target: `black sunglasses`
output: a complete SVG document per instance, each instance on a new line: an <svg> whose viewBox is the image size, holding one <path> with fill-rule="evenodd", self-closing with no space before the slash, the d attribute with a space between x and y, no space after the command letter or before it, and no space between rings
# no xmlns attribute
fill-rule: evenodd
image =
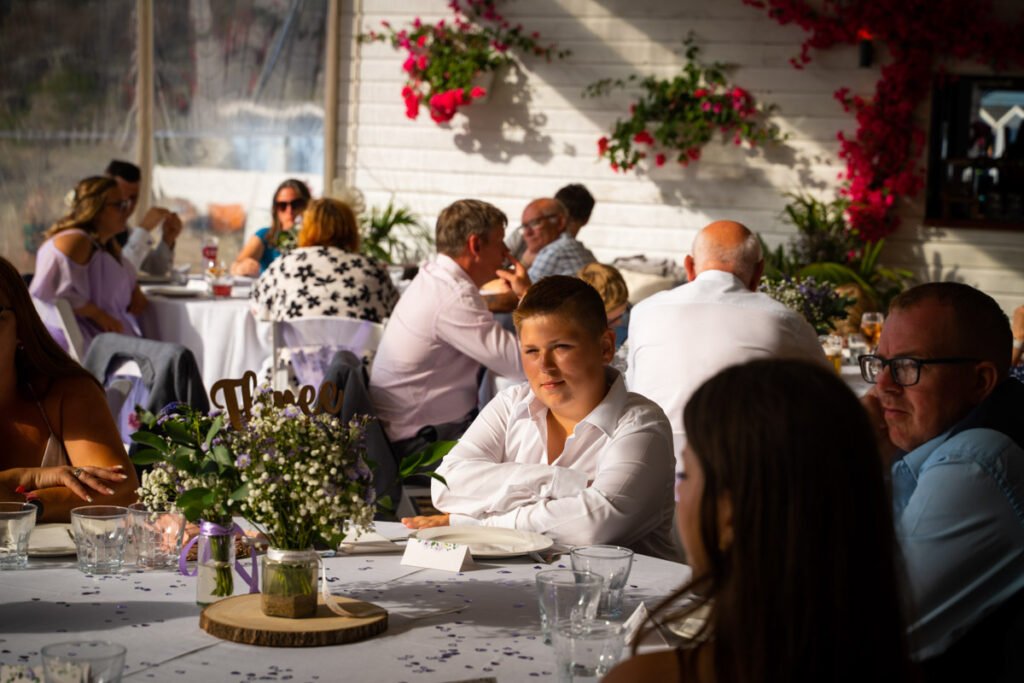
<svg viewBox="0 0 1024 683"><path fill-rule="evenodd" d="M293 212L297 212L303 210L307 204L307 199L297 198L289 201L275 201L275 209L280 212L285 210L290 206Z"/></svg>

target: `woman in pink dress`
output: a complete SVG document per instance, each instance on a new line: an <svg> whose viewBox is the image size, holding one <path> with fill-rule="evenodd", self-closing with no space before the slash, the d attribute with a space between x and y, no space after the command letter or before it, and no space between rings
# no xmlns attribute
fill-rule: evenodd
<svg viewBox="0 0 1024 683"><path fill-rule="evenodd" d="M32 296L50 305L62 297L70 303L78 321L86 348L93 337L103 331L141 336L136 317L146 305L146 299L138 287L136 271L132 265L121 258L120 247L113 238L125 229L128 204L113 178L96 176L80 181L76 187L71 212L51 227L46 234L47 240L38 250L35 273L30 289ZM68 345L61 332L48 322L48 327L58 342L67 350Z"/></svg>

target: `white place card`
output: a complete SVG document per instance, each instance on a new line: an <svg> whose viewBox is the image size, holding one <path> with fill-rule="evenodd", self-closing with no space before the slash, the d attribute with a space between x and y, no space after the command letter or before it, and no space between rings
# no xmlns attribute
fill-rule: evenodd
<svg viewBox="0 0 1024 683"><path fill-rule="evenodd" d="M649 615L645 603L641 602L628 619L624 622L623 627L626 645L632 645L641 627L647 619Z"/></svg>
<svg viewBox="0 0 1024 683"><path fill-rule="evenodd" d="M407 543L401 564L408 566L457 572L462 570L472 565L473 561L468 545L410 538Z"/></svg>

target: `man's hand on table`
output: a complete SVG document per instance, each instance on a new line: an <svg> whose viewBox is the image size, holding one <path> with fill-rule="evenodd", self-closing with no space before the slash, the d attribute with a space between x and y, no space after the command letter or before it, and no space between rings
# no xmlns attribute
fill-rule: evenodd
<svg viewBox="0 0 1024 683"><path fill-rule="evenodd" d="M449 525L449 514L441 514L439 515L428 515L412 517L406 517L401 519L402 524L408 528L413 529L419 529L436 527Z"/></svg>

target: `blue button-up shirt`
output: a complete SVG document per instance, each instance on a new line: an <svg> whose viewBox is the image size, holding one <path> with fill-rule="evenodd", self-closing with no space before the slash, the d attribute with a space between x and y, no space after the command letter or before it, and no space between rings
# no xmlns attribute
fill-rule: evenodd
<svg viewBox="0 0 1024 683"><path fill-rule="evenodd" d="M892 466L892 485L897 533L906 563L913 599L911 639L916 658L925 659L941 653L980 620L1024 587L1024 450L1011 437L996 429L984 427L959 430L955 427L905 455Z"/></svg>

